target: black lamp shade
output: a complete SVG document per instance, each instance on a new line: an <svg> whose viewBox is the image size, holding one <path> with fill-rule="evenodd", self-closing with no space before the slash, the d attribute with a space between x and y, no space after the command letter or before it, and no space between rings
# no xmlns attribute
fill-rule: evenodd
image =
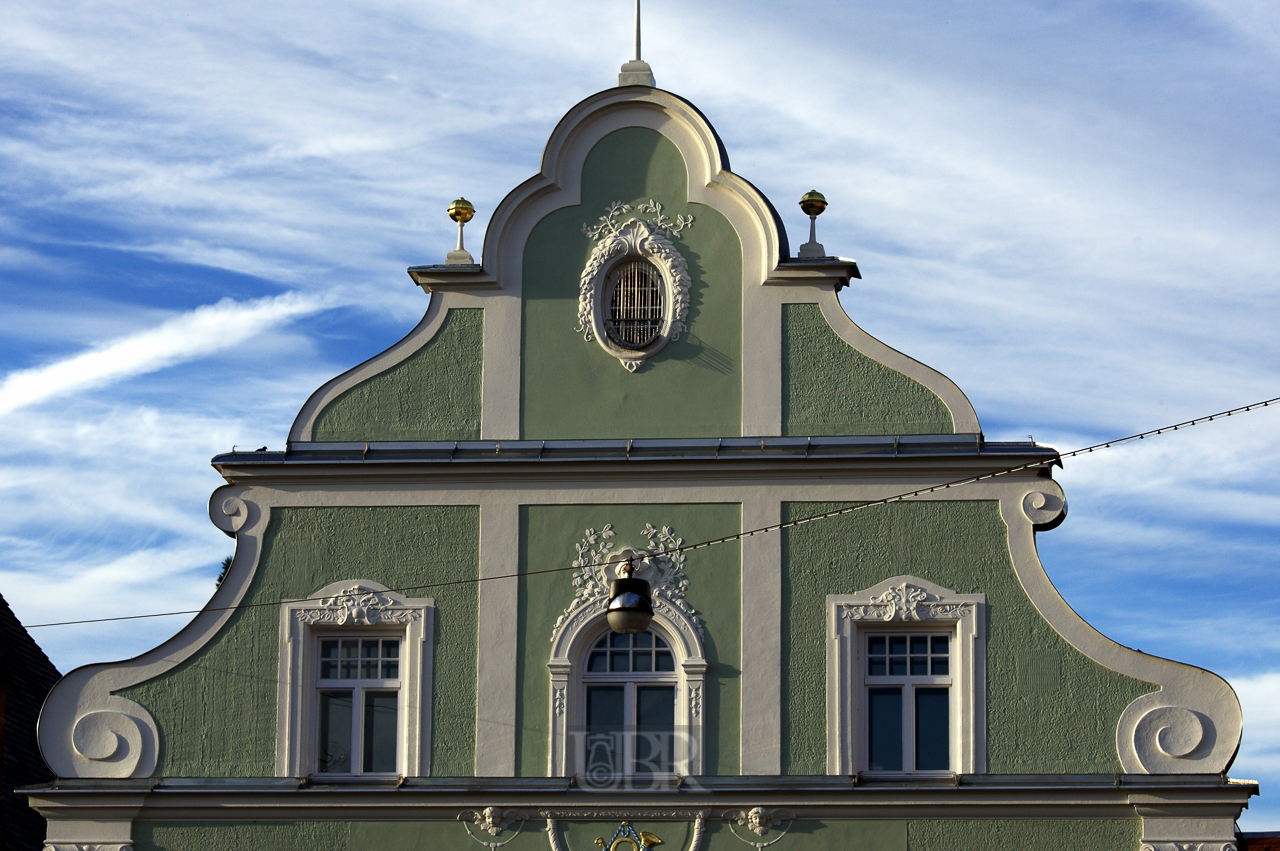
<svg viewBox="0 0 1280 851"><path fill-rule="evenodd" d="M621 578L612 581L606 613L610 628L617 633L640 633L646 631L650 625L654 615L651 602L651 590L648 581L634 578Z"/></svg>

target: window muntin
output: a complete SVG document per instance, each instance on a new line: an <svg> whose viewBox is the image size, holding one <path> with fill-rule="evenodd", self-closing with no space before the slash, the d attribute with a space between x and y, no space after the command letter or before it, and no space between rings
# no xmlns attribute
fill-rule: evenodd
<svg viewBox="0 0 1280 851"><path fill-rule="evenodd" d="M865 643L865 729L862 736L866 748L868 772L949 772L951 768L951 649L953 635L949 632L867 632L863 636Z"/></svg>
<svg viewBox="0 0 1280 851"><path fill-rule="evenodd" d="M334 775L397 774L399 770L398 744L400 725L400 638L380 636L345 636L339 637L320 636L318 640L316 769L319 774Z"/></svg>
<svg viewBox="0 0 1280 851"><path fill-rule="evenodd" d="M604 325L609 339L618 345L628 349L642 349L654 342L661 333L665 318L664 285L661 272L647 260L637 258L625 261L613 269L608 276L606 288L607 300Z"/></svg>
<svg viewBox="0 0 1280 851"><path fill-rule="evenodd" d="M651 631L632 635L606 632L590 649L582 676L584 716L580 750L582 773L591 786L613 785L621 779L641 775L669 775L675 772L676 742L676 699L678 680L673 652L666 639Z"/></svg>

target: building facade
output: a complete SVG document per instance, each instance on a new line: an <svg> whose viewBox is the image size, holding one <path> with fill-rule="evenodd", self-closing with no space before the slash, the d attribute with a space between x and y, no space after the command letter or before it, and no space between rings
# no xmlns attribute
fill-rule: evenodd
<svg viewBox="0 0 1280 851"><path fill-rule="evenodd" d="M1234 848L1234 820L1257 786L1226 778L1242 730L1239 702L1216 674L1121 647L1087 625L1056 592L1038 559L1034 537L1065 518L1065 496L1050 474L1053 451L1033 443L986 442L972 405L948 378L864 333L843 311L836 293L860 276L856 264L809 245L794 257L775 207L730 167L722 141L696 107L625 67L622 84L581 101L554 128L538 172L494 209L480 261L409 269L430 299L423 320L398 344L320 387L299 412L284 452L231 453L212 460L227 482L210 498L211 521L237 541L233 566L204 611L168 642L133 660L75 670L52 691L40 722L40 747L59 780L28 795L49 821L50 849L467 849L640 851L657 843L699 851L762 847L950 851L1026 848L1223 851ZM652 588L653 624L641 634L613 634L604 619L610 584L626 559ZM831 512L1022 464L1019 472L845 513Z"/></svg>

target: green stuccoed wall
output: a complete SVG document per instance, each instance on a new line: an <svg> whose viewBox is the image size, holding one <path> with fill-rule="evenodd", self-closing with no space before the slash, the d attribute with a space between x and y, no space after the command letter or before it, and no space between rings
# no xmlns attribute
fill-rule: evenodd
<svg viewBox="0 0 1280 851"><path fill-rule="evenodd" d="M435 336L402 362L350 388L320 411L313 428L313 441L392 441L475 440L480 438L484 311L478 308L456 308L448 311Z"/></svg>
<svg viewBox="0 0 1280 851"><path fill-rule="evenodd" d="M949 434L954 432L952 417L944 402L924 385L860 353L842 340L828 324L818 304L783 304L782 309L783 434L791 436Z"/></svg>
<svg viewBox="0 0 1280 851"><path fill-rule="evenodd" d="M1071 647L1037 612L1016 578L1008 549L1006 529L996 501L932 501L885 505L783 530L783 771L797 776L826 773L825 683L826 679L825 596L856 592L898 575L910 574L962 593L985 593L988 605L987 681L988 769L989 773L1120 773L1114 730L1124 708L1133 700L1156 687L1109 670ZM828 503L788 503L784 508L784 519L796 519L839 507Z"/></svg>
<svg viewBox="0 0 1280 851"><path fill-rule="evenodd" d="M148 708L160 729L160 747L155 776L200 777L273 776L275 771L279 614L275 604L236 610L220 633L188 660L162 676L118 693ZM266 531L262 557L243 604L274 603L286 598L302 598L335 581L368 579L396 588L478 576L479 510L474 506L391 507L274 508ZM432 718L432 775L465 776L474 774L477 616L477 585L465 584L405 594L435 599L434 656Z"/></svg>
<svg viewBox="0 0 1280 851"><path fill-rule="evenodd" d="M1030 849L1052 849L1056 851L1137 851L1140 844L1142 820L1136 818L1125 820L915 820L907 823L908 851L1026 851Z"/></svg>
<svg viewBox="0 0 1280 851"><path fill-rule="evenodd" d="M685 572L690 581L686 597L704 623L704 649L709 666L704 693L704 768L708 774L733 775L739 773L740 587L741 567L739 546L724 545L688 553ZM615 550L625 546L648 547L641 533L646 524L670 526L675 534L689 543L723 536L741 531L741 512L738 504L656 504L652 505L581 505L525 506L521 508L520 573L566 567L576 558L575 546L590 528L599 532L613 523ZM547 663L550 657L552 632L558 618L574 599L573 573L567 571L520 578L518 617L519 621L517 735L517 776L547 776L548 769L550 678Z"/></svg>
<svg viewBox="0 0 1280 851"><path fill-rule="evenodd" d="M529 439L584 438L702 437L736 436L741 433L742 250L738 236L726 219L710 207L688 202L687 166L675 145L657 132L646 128L621 128L595 145L583 167L581 205L552 212L536 225L526 243L523 267L523 316L522 437ZM632 374L595 342L576 332L580 276L594 245L582 232L583 223L594 225L615 200L635 205L650 199L660 202L669 216L692 215L695 222L673 240L688 264L692 282L686 332ZM625 218L647 216L631 212Z"/></svg>
<svg viewBox="0 0 1280 851"><path fill-rule="evenodd" d="M456 821L410 822L371 821L349 822L269 822L251 823L191 822L139 822L134 823L133 834L135 851L242 851L249 848L265 851L437 851L475 851L480 847L465 835L463 825ZM801 821L794 822L787 837L777 844L806 851L908 851L909 830L916 825L901 821ZM556 824L566 846L574 851L594 850L597 836L609 841L618 827L618 821L560 821ZM659 835L665 848L688 849L693 835L693 822L636 821L637 829ZM547 851L546 821L534 818L504 847L509 851ZM701 851L739 851L743 846L722 820L707 821ZM962 844L928 845L923 848L963 851L981 846ZM1057 837L1060 833L1037 822L1043 829L1026 835ZM1089 846L1069 844L1027 847L1060 847L1069 851ZM1130 847L1102 844L1094 847L1100 851ZM1016 847L1009 845L992 845L992 851ZM505 840L511 835L505 832L496 839ZM963 826L970 822L951 822ZM943 825L948 822L926 822Z"/></svg>

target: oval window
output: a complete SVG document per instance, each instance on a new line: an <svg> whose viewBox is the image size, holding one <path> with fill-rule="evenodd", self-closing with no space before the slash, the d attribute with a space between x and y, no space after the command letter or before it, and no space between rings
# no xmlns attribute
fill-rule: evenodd
<svg viewBox="0 0 1280 851"><path fill-rule="evenodd" d="M633 259L619 265L610 274L608 280L608 303L605 320L606 333L614 343L629 349L642 349L654 341L661 333L664 317L663 281L660 271L652 264L642 259Z"/></svg>

